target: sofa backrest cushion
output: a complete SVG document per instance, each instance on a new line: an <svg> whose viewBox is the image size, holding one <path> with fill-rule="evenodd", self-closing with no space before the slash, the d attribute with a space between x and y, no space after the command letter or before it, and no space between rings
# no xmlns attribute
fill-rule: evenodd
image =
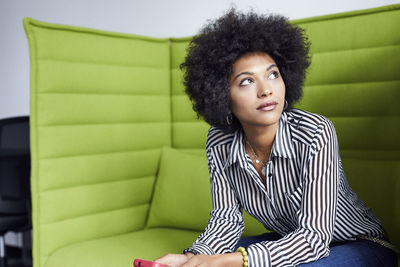
<svg viewBox="0 0 400 267"><path fill-rule="evenodd" d="M204 149L201 153L187 152L168 147L164 147L162 154L151 206L149 214L148 227L166 227L203 231L209 218L209 213L211 209L211 203L210 184L208 176L207 160Z"/></svg>
<svg viewBox="0 0 400 267"><path fill-rule="evenodd" d="M200 149L205 149L205 143L208 130L210 127L206 122L198 118L192 108L192 105L188 97L185 92L183 82L183 74L179 67L180 64L184 61L186 54L186 49L191 39L192 38L172 38L170 43L171 57L171 100L172 122L172 143L173 147L183 149L191 149L195 148Z"/></svg>
<svg viewBox="0 0 400 267"><path fill-rule="evenodd" d="M48 256L59 248L76 242L131 232L144 227L162 146L171 144L170 81L169 39L155 39L45 23L26 18L24 22L30 46L31 70L31 142L32 164L33 246L34 266L43 266Z"/></svg>

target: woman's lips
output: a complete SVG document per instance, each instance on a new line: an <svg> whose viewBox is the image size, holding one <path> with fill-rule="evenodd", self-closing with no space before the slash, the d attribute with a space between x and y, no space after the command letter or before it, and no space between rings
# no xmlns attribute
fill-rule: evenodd
<svg viewBox="0 0 400 267"><path fill-rule="evenodd" d="M276 108L276 107L278 103L274 101L269 101L271 102L267 102L260 105L257 109L257 110L266 111L270 111Z"/></svg>

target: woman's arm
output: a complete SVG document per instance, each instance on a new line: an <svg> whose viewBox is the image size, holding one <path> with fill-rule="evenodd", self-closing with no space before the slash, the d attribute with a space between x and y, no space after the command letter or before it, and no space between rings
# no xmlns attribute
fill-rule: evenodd
<svg viewBox="0 0 400 267"><path fill-rule="evenodd" d="M211 255L206 255L202 254L196 255L189 259L186 263L181 266L183 267L190 267L201 266L208 267L206 266L231 267L242 267L243 265L243 257L241 253L239 252L236 252L232 253L221 254Z"/></svg>
<svg viewBox="0 0 400 267"><path fill-rule="evenodd" d="M195 251L199 254L207 254L209 255L227 253L232 252L243 231L244 227L242 214L242 210L234 192L229 183L226 176L220 172L213 162L213 158L214 156L212 151L208 151L210 178L211 188L212 210L210 214L210 218L207 226L205 230L192 245L191 250Z"/></svg>
<svg viewBox="0 0 400 267"><path fill-rule="evenodd" d="M155 260L156 262L164 264L173 267L193 267L201 265L205 267L209 266L228 267L243 267L243 255L239 252L235 252L233 253L221 254L211 255L207 255L203 254L195 255L191 253L181 254L168 254L162 257Z"/></svg>
<svg viewBox="0 0 400 267"><path fill-rule="evenodd" d="M185 255L181 254L169 254L156 260L161 263L174 263L170 266L180 266L185 262L191 266L200 262L207 264L228 264L224 266L242 266L243 261L240 253L231 253L233 250L244 229L244 225L242 215L242 210L230 185L226 177L220 169L214 162L214 156L213 147L218 145L218 143L221 138L225 140L221 131L212 127L207 138L207 154L210 178L211 189L212 209L208 225L204 231L193 244L191 248L185 251ZM196 252L198 255L193 255L189 250Z"/></svg>

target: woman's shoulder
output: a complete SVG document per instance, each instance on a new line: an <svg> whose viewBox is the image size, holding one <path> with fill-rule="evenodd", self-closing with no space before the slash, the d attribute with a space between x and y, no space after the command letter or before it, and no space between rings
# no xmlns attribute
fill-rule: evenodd
<svg viewBox="0 0 400 267"><path fill-rule="evenodd" d="M211 126L208 132L206 146L206 150L208 150L214 147L219 146L231 144L235 135L235 132L231 133L228 133L219 128L215 127L216 126Z"/></svg>
<svg viewBox="0 0 400 267"><path fill-rule="evenodd" d="M322 128L333 128L333 124L329 119L324 116L320 114L314 113L307 111L295 108L291 110L288 113L289 122L294 121L297 127L298 128L302 130L314 132L318 131Z"/></svg>
<svg viewBox="0 0 400 267"><path fill-rule="evenodd" d="M298 109L292 109L288 114L288 122L292 125L291 129L292 137L301 142L307 145L313 145L317 149L323 145L328 142L336 142L336 131L333 124L329 119L322 115ZM295 123L291 123L292 120Z"/></svg>

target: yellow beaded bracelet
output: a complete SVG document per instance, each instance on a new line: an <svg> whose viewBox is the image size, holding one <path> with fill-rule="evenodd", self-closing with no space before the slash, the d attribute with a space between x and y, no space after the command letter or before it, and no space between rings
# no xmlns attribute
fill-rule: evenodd
<svg viewBox="0 0 400 267"><path fill-rule="evenodd" d="M243 257L243 265L244 267L248 267L248 256L247 252L244 247L240 247L235 251L237 252L241 252Z"/></svg>

